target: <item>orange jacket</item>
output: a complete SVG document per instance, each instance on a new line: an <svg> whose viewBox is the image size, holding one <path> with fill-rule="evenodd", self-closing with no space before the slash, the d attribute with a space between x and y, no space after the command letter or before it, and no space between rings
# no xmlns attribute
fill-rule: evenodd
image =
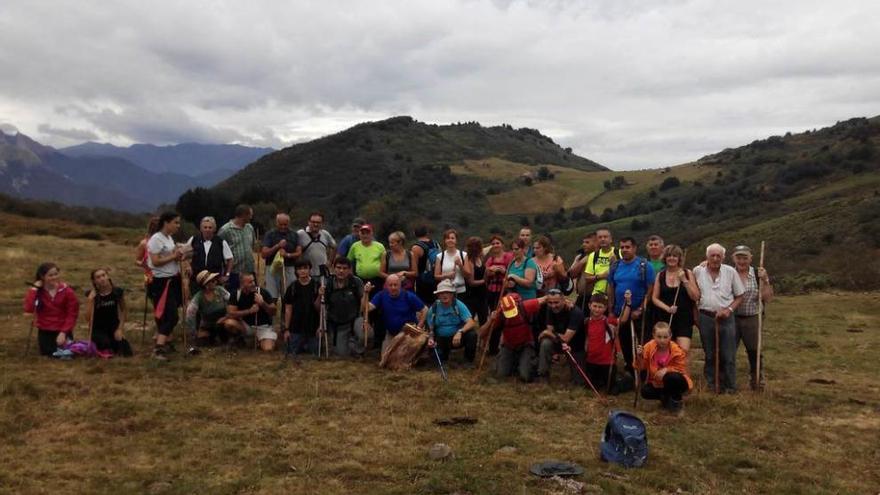
<svg viewBox="0 0 880 495"><path fill-rule="evenodd" d="M654 356L657 351L657 343L654 339L643 345L643 352L641 356L637 356L635 367L640 370L647 370L648 381L656 388L662 388L663 384L662 380L658 380L655 375L660 369L654 361ZM693 388L693 383L688 373L687 366L687 354L674 342L670 342L670 358L666 369L669 371L674 371L682 374L687 381L689 390ZM644 363L648 363L646 368Z"/></svg>

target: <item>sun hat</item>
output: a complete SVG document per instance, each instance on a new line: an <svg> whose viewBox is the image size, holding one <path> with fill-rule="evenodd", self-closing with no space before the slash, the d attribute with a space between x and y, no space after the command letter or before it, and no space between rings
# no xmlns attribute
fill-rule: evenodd
<svg viewBox="0 0 880 495"><path fill-rule="evenodd" d="M219 274L211 272L207 270L203 270L197 275L196 280L200 286L204 286L211 281L217 278Z"/></svg>
<svg viewBox="0 0 880 495"><path fill-rule="evenodd" d="M455 293L456 289L454 283L450 280L446 279L441 281L438 285L436 291L435 289L434 294L439 294L445 292Z"/></svg>

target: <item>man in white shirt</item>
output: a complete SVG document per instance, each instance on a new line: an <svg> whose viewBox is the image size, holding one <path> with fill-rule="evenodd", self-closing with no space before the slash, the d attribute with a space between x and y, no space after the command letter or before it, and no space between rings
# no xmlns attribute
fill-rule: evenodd
<svg viewBox="0 0 880 495"><path fill-rule="evenodd" d="M707 247L705 266L701 265L694 268L694 274L700 290L701 296L699 304L699 324L701 340L705 354L704 374L708 384L715 384L715 328L717 323L719 327L718 355L720 370L720 386L719 393L736 393L736 372L735 357L736 351L735 310L741 303L745 289L741 280L733 266L722 264L726 253L725 248L719 244L713 243Z"/></svg>
<svg viewBox="0 0 880 495"><path fill-rule="evenodd" d="M193 249L193 255L190 268L186 274L190 279L190 286L193 290L193 294L198 291L200 287L195 280L195 275L204 270L220 274L220 283L224 285L232 270L233 260L233 254L228 242L215 235L217 228L216 220L212 217L206 216L200 222L199 235L191 237L187 242Z"/></svg>

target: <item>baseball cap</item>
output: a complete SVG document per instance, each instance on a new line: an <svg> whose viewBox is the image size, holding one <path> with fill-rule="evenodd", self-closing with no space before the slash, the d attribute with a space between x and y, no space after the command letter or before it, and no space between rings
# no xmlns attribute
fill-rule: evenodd
<svg viewBox="0 0 880 495"><path fill-rule="evenodd" d="M518 295L514 294L510 294L503 297L501 303L501 309L505 318L515 318L518 314L518 303L519 299Z"/></svg>
<svg viewBox="0 0 880 495"><path fill-rule="evenodd" d="M734 248L733 253L734 256L741 254L751 255L752 253L751 249L748 246L744 245L739 245Z"/></svg>

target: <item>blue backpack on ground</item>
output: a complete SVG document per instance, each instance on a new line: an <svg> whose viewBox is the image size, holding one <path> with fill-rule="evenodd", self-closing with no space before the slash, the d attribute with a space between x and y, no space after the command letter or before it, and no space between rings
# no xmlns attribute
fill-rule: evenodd
<svg viewBox="0 0 880 495"><path fill-rule="evenodd" d="M620 464L627 468L643 466L647 459L648 451L646 428L644 424L638 417L623 411L611 411L603 433L600 448L600 458L605 461Z"/></svg>

